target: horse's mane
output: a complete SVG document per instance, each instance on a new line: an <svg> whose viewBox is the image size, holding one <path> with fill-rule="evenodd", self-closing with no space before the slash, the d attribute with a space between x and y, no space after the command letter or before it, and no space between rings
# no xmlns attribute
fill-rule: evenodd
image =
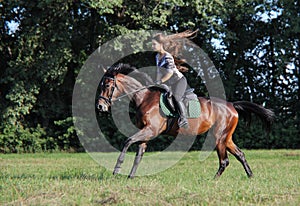
<svg viewBox="0 0 300 206"><path fill-rule="evenodd" d="M128 64L120 63L116 64L115 64L110 67L106 72L106 74L110 75L114 75L118 73L124 74L127 75L132 72L136 70L136 68Z"/></svg>
<svg viewBox="0 0 300 206"><path fill-rule="evenodd" d="M153 84L153 81L151 77L145 73L140 71L134 67L128 64L121 63L117 63L119 64L113 65L106 71L105 75L114 76L120 73L121 74L127 75L132 77L144 85L148 85Z"/></svg>

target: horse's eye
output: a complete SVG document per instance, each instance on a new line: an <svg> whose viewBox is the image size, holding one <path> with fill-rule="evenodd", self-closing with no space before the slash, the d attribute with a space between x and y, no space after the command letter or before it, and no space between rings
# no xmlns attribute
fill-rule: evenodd
<svg viewBox="0 0 300 206"><path fill-rule="evenodd" d="M108 84L105 85L106 89L107 88L111 86Z"/></svg>

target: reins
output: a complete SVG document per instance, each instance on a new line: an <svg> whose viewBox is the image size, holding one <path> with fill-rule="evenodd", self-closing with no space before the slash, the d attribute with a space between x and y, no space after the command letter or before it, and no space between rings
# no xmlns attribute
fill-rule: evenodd
<svg viewBox="0 0 300 206"><path fill-rule="evenodd" d="M112 77L104 77L105 80L105 78L108 79L113 80L114 84L110 93L110 96L108 98L103 96L99 95L99 98L103 99L107 102L105 103L109 103L109 104L116 101L120 101L123 98L136 93L143 90L153 86L155 85L150 85L144 86L138 89L133 91L120 96L115 99L112 99L113 93L116 87L117 88L118 88L116 84L116 79L115 75L112 79Z"/></svg>
<svg viewBox="0 0 300 206"><path fill-rule="evenodd" d="M149 89L147 88L151 87L155 85L150 85L146 86L143 86L143 87L131 92L125 94L120 96L117 98L113 100L112 101L112 102L116 101L120 101L120 99L121 99L128 96L132 94L134 94L145 89Z"/></svg>

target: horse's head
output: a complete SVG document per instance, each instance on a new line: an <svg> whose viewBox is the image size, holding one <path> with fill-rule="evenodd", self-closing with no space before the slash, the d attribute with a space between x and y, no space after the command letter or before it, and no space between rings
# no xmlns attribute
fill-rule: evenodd
<svg viewBox="0 0 300 206"><path fill-rule="evenodd" d="M100 94L96 104L96 108L101 112L107 112L109 109L113 101L115 101L122 94L128 94L128 96L136 94L144 85L136 79L142 79L148 84L152 82L152 79L147 75L140 72L134 68L128 65L120 64L117 65L112 67L107 70L102 79L100 83Z"/></svg>
<svg viewBox="0 0 300 206"><path fill-rule="evenodd" d="M101 112L107 112L112 103L113 100L119 95L120 91L118 91L117 80L116 76L104 75L100 83L100 92L99 97L96 104L96 108Z"/></svg>

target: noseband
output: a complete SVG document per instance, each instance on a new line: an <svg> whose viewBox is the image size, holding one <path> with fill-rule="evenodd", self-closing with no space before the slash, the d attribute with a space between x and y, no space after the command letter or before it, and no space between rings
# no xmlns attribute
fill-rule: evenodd
<svg viewBox="0 0 300 206"><path fill-rule="evenodd" d="M113 87L112 85L109 97L105 97L101 95L100 94L98 99L104 99L107 104L111 104L112 100L112 98L115 88L117 88L115 75L114 77L112 77L104 76L101 82L102 85L105 81L105 79L108 79L113 81Z"/></svg>

